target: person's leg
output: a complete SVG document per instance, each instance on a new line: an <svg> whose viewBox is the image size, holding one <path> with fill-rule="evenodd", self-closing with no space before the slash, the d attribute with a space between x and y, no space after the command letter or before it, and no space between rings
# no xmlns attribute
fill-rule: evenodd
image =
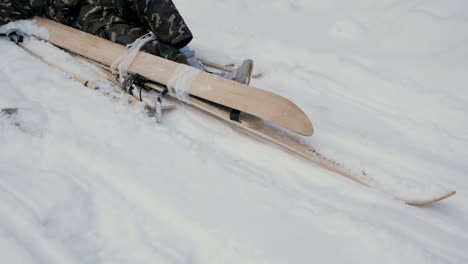
<svg viewBox="0 0 468 264"><path fill-rule="evenodd" d="M193 37L191 32L180 14L174 4L171 0L133 0L132 7L136 13L141 23L149 28L157 37L160 41L173 47L176 49L180 49L186 46L191 41Z"/></svg>
<svg viewBox="0 0 468 264"><path fill-rule="evenodd" d="M24 19L28 18L32 16L31 9L29 8L28 1L14 0L0 0L0 26L17 20Z"/></svg>
<svg viewBox="0 0 468 264"><path fill-rule="evenodd" d="M135 40L148 33L148 31L144 28L134 26L130 24L126 24L123 22L119 22L121 23L107 25L98 30L95 35L111 40L111 41L125 45L133 43ZM142 50L157 56L174 61L180 63L188 64L186 56L178 50L173 47L161 42L157 40L155 40L148 43L144 46Z"/></svg>
<svg viewBox="0 0 468 264"><path fill-rule="evenodd" d="M135 40L148 33L149 29L134 22L123 19L120 15L119 6L106 4L107 2L101 5L89 4L81 6L77 15L71 26L92 34L99 36L117 43L125 45L133 43ZM187 59L179 50L158 40L156 40L146 44L143 48L143 50L154 55L158 56L177 62L187 64Z"/></svg>

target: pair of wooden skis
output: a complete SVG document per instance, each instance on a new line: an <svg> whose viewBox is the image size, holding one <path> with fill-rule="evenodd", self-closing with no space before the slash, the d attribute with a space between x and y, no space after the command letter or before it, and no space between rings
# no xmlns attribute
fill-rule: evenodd
<svg viewBox="0 0 468 264"><path fill-rule="evenodd" d="M397 194L389 193L379 186L374 184L365 173L355 174L345 168L321 155L310 145L302 143L298 137L290 132L310 137L313 133L312 125L309 119L301 109L289 100L273 93L250 86L245 85L204 72L200 72L184 89L189 92L189 99L186 103L219 119L248 131L262 138L279 145L326 169L367 187L376 188L410 205L425 205L445 199L455 194L457 192L448 190L433 196L422 197L414 199L409 199ZM49 36L43 39L65 50L83 57L106 70L120 57L127 52L126 47L43 18L35 17L34 19L38 25L48 30ZM140 51L133 62L129 67L129 73L142 75L147 81L143 84L146 88L161 92L165 89L179 64ZM237 110L242 113L237 120L232 120L232 110ZM90 85L90 83L78 76L73 76L82 83ZM108 79L116 84L112 77L108 71Z"/></svg>

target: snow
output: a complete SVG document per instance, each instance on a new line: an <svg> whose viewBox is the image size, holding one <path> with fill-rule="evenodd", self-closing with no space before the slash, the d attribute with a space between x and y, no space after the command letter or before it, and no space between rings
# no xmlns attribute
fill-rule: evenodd
<svg viewBox="0 0 468 264"><path fill-rule="evenodd" d="M303 140L313 145L322 153L356 171L363 171L390 189L399 187L410 191L408 195L436 195L440 188L456 189L457 195L439 203L423 207L408 206L382 192L363 187L314 165L274 145L181 104L174 110L164 113L163 125L156 125L141 107L129 105L125 100L116 101L102 92L87 89L59 70L51 68L7 40L0 40L0 109L6 109L0 115L0 259L6 263L417 263L468 263L468 180L466 176L468 169L468 93L466 89L468 66L468 2L460 0L355 1L255 0L194 1L177 0L176 4L195 34L191 47L201 56L224 64L251 57L264 77L253 80L253 85L281 94L299 105L312 120L316 134ZM26 40L29 47L85 76L91 76L88 68L44 42ZM33 25L26 25L25 30L34 31Z"/></svg>

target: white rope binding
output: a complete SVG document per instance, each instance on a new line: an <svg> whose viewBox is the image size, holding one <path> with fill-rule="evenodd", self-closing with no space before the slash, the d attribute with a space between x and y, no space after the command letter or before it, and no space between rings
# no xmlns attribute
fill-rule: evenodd
<svg viewBox="0 0 468 264"><path fill-rule="evenodd" d="M129 67L135 59L142 47L149 42L158 39L153 32L150 32L137 39L131 44L127 45L128 49L127 53L120 56L117 60L113 62L111 66L111 70L113 74L118 74L120 83L122 83L128 75L128 69Z"/></svg>
<svg viewBox="0 0 468 264"><path fill-rule="evenodd" d="M167 86L168 94L184 102L189 102L189 95L188 91L193 81L200 74L200 70L194 68L183 64L179 64L171 76L166 86ZM128 51L111 64L111 70L113 74L118 74L120 84L124 82L128 75L128 69L135 59L142 47L149 42L157 39L154 33L150 32L135 40L132 44L127 45ZM162 116L162 104L157 100L155 105L156 111L156 121L160 123Z"/></svg>
<svg viewBox="0 0 468 264"><path fill-rule="evenodd" d="M185 102L189 102L189 95L188 91L192 83L199 74L200 70L180 63L169 79L167 85L168 91L171 96L175 97L181 101Z"/></svg>

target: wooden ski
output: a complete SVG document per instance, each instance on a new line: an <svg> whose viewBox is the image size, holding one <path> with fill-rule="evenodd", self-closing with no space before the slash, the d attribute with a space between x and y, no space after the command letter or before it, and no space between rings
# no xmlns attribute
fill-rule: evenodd
<svg viewBox="0 0 468 264"><path fill-rule="evenodd" d="M281 127L305 136L311 136L313 132L312 124L303 111L296 105L289 100L274 93L238 83L218 76L200 71L196 78L185 88L189 94L250 114L271 122ZM127 52L126 47L104 39L55 22L41 17L33 18L39 26L47 29L49 34L48 38L36 36L64 49L109 66ZM129 72L137 73L154 82L167 85L180 64L143 52L139 53L129 68Z"/></svg>
<svg viewBox="0 0 468 264"><path fill-rule="evenodd" d="M315 150L313 146L303 143L291 136L285 135L285 133L279 129L254 116L247 114L242 115L239 122L230 119L230 114L232 109L192 97L189 104L224 121L248 131L260 137L283 147L297 154L319 166L364 186L377 189L409 205L420 206L426 205L443 200L455 194L457 191L448 190L444 193L433 197L424 197L417 199L408 199L397 194L390 193L367 181L365 177L354 174L350 171L329 159L328 159ZM146 86L162 91L164 88L156 84L147 83Z"/></svg>
<svg viewBox="0 0 468 264"><path fill-rule="evenodd" d="M409 205L422 206L437 202L443 200L456 194L456 191L448 190L435 196L415 198L408 199L397 194L390 193L381 188L368 180L368 176L364 174L360 175L355 174L333 161L325 157L318 152L311 145L301 142L295 135L290 135L268 122L250 114L242 114L239 121L234 121L230 119L230 115L232 108L225 106L191 95L188 104L200 110L218 118L226 122L243 129L253 134L283 147L297 154L319 166L362 185L368 187L377 189ZM160 84L148 82L145 86L160 92L166 88ZM109 71L109 66L90 57L89 61L99 66L105 70ZM107 71L108 80L115 83L111 76Z"/></svg>
<svg viewBox="0 0 468 264"><path fill-rule="evenodd" d="M377 189L409 205L418 206L423 206L443 200L455 194L457 191L447 190L446 192L430 197L423 197L416 199L409 199L393 193L390 193L370 182L367 175L356 175L342 166L325 157L315 150L313 146L302 142L292 135L288 135L280 129L254 116L247 114L242 114L239 121L234 121L230 119L231 108L223 106L198 98L191 96L188 104L202 111L233 125L243 129L259 137L276 144L308 160L321 167L337 174L364 186ZM165 88L160 85L148 82L144 86L162 92ZM101 68L109 73L109 69L107 66L91 61Z"/></svg>

